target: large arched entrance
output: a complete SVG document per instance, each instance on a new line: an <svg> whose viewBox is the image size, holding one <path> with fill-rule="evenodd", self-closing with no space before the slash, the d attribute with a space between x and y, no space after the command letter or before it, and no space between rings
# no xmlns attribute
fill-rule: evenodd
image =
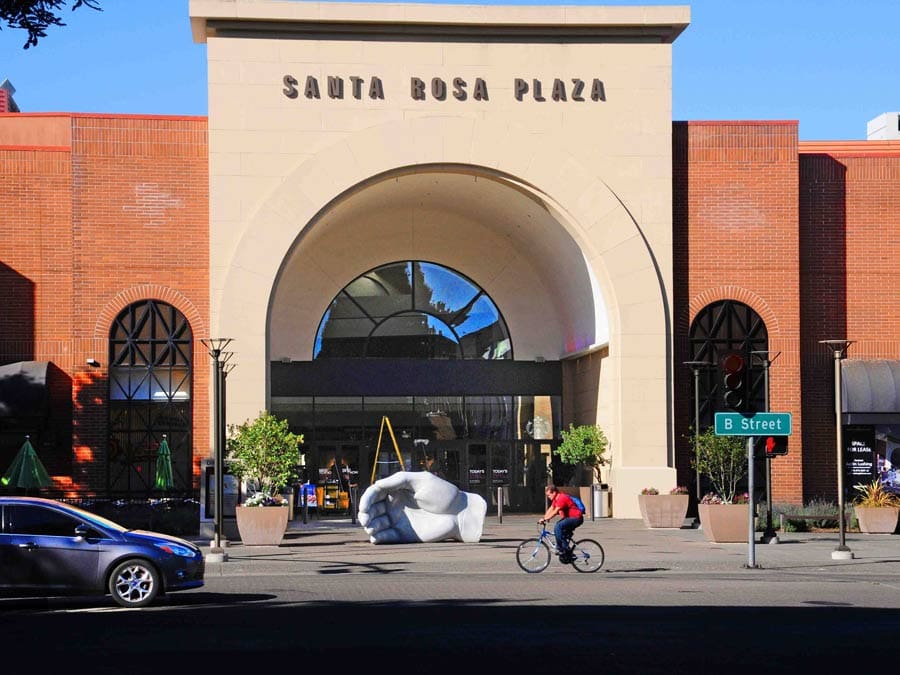
<svg viewBox="0 0 900 675"><path fill-rule="evenodd" d="M233 339L237 366L229 376L226 418L237 423L272 405L282 366L310 361L317 324L334 295L363 272L396 260L428 260L457 271L484 288L503 313L516 348L514 365L562 362L564 422L600 424L609 436L612 464L607 474L615 517L638 517L637 495L643 485L675 482L671 416L672 213L671 42L687 24L685 11L647 14L627 11L612 20L606 10L581 14L576 27L567 16L542 10L528 19L500 10L429 8L429 21L386 14L381 6L360 6L344 17L314 16L291 3L274 4L262 18L252 11L203 14L194 23L202 38L215 39L215 73L241 73L240 81L210 77L210 331ZM419 97L415 84L480 81L478 98ZM361 83L354 71L365 72L369 86L341 91L341 83ZM463 32L452 36L434 27L453 24ZM387 52L382 39L403 35ZM287 85L294 81L309 84L301 94ZM393 379L371 377L370 389ZM345 61L349 45L359 60ZM528 98L517 83L530 83ZM320 99L317 84L330 86Z"/></svg>
<svg viewBox="0 0 900 675"><path fill-rule="evenodd" d="M551 454L562 421L562 357L575 345L597 343L597 325L606 326L605 308L581 250L543 202L501 177L470 167L429 167L424 170L394 172L353 191L324 211L298 238L282 267L271 302L269 336L271 409L306 436L307 477L318 486L319 505L342 514L353 505L338 496L345 481L363 488L385 470L433 470L468 491L481 493L491 504L502 498L509 510L540 510ZM472 310L481 315L473 330ZM393 436L382 428L387 417Z"/></svg>

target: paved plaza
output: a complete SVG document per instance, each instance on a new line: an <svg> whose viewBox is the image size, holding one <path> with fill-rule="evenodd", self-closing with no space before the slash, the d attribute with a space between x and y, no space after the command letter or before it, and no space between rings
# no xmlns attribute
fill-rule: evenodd
<svg viewBox="0 0 900 675"><path fill-rule="evenodd" d="M839 535L835 532L784 534L779 544L756 544L756 568L748 568L748 544L710 544L699 529L648 530L640 520L587 520L577 534L601 540L607 555L601 571L585 575L555 561L542 574L524 574L515 563L518 541L537 532L536 515L488 516L480 543L446 542L387 546L370 544L360 526L349 521L293 521L281 547L228 545L226 562L208 563L204 588L172 594L145 610L123 610L99 599L0 602L0 642L20 653L41 654L41 664L88 663L92 673L158 673L162 663L226 672L280 671L354 667L459 670L558 669L552 661L561 648L568 667L606 673L766 673L829 672L889 655L900 632L900 535L846 534L853 560L832 560Z"/></svg>

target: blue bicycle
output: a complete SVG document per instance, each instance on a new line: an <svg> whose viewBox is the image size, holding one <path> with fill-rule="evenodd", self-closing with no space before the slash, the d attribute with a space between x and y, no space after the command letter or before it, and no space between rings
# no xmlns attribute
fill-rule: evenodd
<svg viewBox="0 0 900 675"><path fill-rule="evenodd" d="M546 528L546 523L539 523L539 533L537 537L524 540L519 544L516 554L517 563L522 570L528 573L539 573L546 569L549 565L551 557L551 550L556 551L556 540L554 534ZM603 564L605 556L602 546L595 540L586 538L575 542L567 541L567 552L560 555L560 562L564 564L571 564L578 572L596 572Z"/></svg>

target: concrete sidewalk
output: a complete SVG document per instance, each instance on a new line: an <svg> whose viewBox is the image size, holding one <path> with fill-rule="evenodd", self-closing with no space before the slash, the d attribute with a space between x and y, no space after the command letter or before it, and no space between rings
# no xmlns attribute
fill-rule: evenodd
<svg viewBox="0 0 900 675"><path fill-rule="evenodd" d="M855 557L850 560L833 560L832 555L839 543L839 532L791 533L779 534L779 544L755 543L752 550L755 567L750 567L751 547L746 543L722 544L707 541L701 529L647 529L639 519L588 519L576 532L576 538L590 537L599 541L604 548L606 557L603 572L645 571L718 574L741 572L752 574L758 569L817 572L824 569L841 574L900 574L900 536L846 532L845 541ZM361 526L346 520L311 520L305 524L298 519L291 522L281 547L244 546L239 542L229 542L225 550L228 559L224 562L209 562L208 572L216 575L283 573L286 563L296 562L305 568L313 561L325 564L338 558L345 564L365 564L375 557L380 561L400 560L415 565L418 572L508 572L516 569L515 550L519 542L538 533L537 514L487 516L481 541L474 544L448 541L428 544L372 545ZM201 543L206 554L209 550L207 541Z"/></svg>

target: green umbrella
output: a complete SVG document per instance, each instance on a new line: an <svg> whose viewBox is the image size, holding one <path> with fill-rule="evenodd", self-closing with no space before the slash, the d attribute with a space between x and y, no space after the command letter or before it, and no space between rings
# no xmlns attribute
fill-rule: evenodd
<svg viewBox="0 0 900 675"><path fill-rule="evenodd" d="M29 489L47 487L51 485L52 481L30 442L29 436L26 440L7 471L0 481L5 486L9 485L15 487Z"/></svg>
<svg viewBox="0 0 900 675"><path fill-rule="evenodd" d="M164 490L170 489L174 486L172 465L171 462L171 452L167 441L164 435L158 451L156 467L155 489Z"/></svg>

